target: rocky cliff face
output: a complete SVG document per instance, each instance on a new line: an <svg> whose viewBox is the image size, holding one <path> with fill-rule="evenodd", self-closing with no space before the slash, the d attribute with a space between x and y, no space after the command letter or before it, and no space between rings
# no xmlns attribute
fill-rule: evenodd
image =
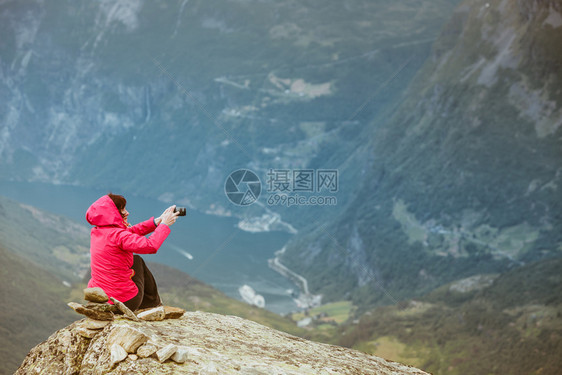
<svg viewBox="0 0 562 375"><path fill-rule="evenodd" d="M16 373L17 375L44 374L268 374L427 374L421 370L345 348L312 342L271 329L237 317L198 312L187 312L181 319L138 323L129 320L119 319L107 324L104 328L89 323L89 329L84 328L85 321L76 322L56 332L46 341L32 349ZM98 329L97 333L92 334L92 328Z"/></svg>
<svg viewBox="0 0 562 375"><path fill-rule="evenodd" d="M214 5L201 0L176 2L136 0L63 2L34 0L26 2L4 1L0 3L0 103L0 177L97 186L112 181L111 186L143 195L154 195L177 201L184 199L201 209L229 205L224 196L224 181L230 172L246 166L261 174L271 168L316 167L333 168L361 143L361 123L400 92L426 57L432 40L452 10L451 0L401 0L395 5L364 0L348 3L332 0L322 6L294 1L222 1ZM365 99L372 96L373 87L383 82L412 51L417 55L390 88L366 106ZM170 149L178 150L171 159L164 156ZM127 162L128 172L119 161ZM363 104L361 113L353 114Z"/></svg>
<svg viewBox="0 0 562 375"><path fill-rule="evenodd" d="M562 42L562 9L559 1L468 0L461 3L433 46L433 53L411 84L404 101L392 117L374 130L371 142L372 163L353 202L333 223L287 248L284 260L298 272L311 277L311 288L334 294L328 274L334 278L347 273L333 284L349 283L361 287L369 283L374 290L387 289L393 297L380 293L387 304L415 290L430 289L444 282L481 272L499 272L545 256L558 256L562 248L562 230L560 190L562 183L562 138L561 53L558 47ZM366 292L358 301L371 297Z"/></svg>

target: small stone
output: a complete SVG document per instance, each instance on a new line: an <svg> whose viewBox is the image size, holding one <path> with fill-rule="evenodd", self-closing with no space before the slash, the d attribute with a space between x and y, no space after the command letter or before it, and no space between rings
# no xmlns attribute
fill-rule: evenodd
<svg viewBox="0 0 562 375"><path fill-rule="evenodd" d="M165 315L165 319L178 319L182 317L185 312L185 310L177 307L168 306L164 306Z"/></svg>
<svg viewBox="0 0 562 375"><path fill-rule="evenodd" d="M103 303L108 301L109 299L106 293L102 289L98 287L93 287L95 288L86 288L82 291L84 291L84 299L87 301Z"/></svg>
<svg viewBox="0 0 562 375"><path fill-rule="evenodd" d="M188 358L189 348L181 346L179 346L176 352L172 355L171 359L177 363L181 364L186 362Z"/></svg>
<svg viewBox="0 0 562 375"><path fill-rule="evenodd" d="M106 321L96 320L88 318L87 318L79 325L84 328L92 330L99 330L104 328L111 323L109 322L111 321Z"/></svg>
<svg viewBox="0 0 562 375"><path fill-rule="evenodd" d="M137 351L137 355L142 358L146 358L151 356L152 355L157 352L158 348L153 344L150 343L146 343L139 347Z"/></svg>
<svg viewBox="0 0 562 375"><path fill-rule="evenodd" d="M164 320L165 316L165 311L163 306L160 306L155 308L144 311L138 314L138 318L148 321L159 321Z"/></svg>
<svg viewBox="0 0 562 375"><path fill-rule="evenodd" d="M75 310L78 313L84 315L89 318L97 320L104 320L109 321L114 319L114 315L110 312L103 312L90 309L82 305L75 302L68 302L68 306Z"/></svg>
<svg viewBox="0 0 562 375"><path fill-rule="evenodd" d="M148 336L139 330L129 326L118 326L110 332L107 338L107 345L117 344L121 345L128 353L135 353L138 347L148 341Z"/></svg>
<svg viewBox="0 0 562 375"><path fill-rule="evenodd" d="M176 345L172 344L167 345L156 352L156 355L159 361L162 363L171 357L177 350L178 349Z"/></svg>
<svg viewBox="0 0 562 375"><path fill-rule="evenodd" d="M113 344L110 349L111 355L111 368L117 363L118 363L124 360L127 356L128 355L126 351L123 347L118 344Z"/></svg>
<svg viewBox="0 0 562 375"><path fill-rule="evenodd" d="M138 358L138 356L134 354L129 354L128 357L130 359L133 361L136 361Z"/></svg>
<svg viewBox="0 0 562 375"><path fill-rule="evenodd" d="M90 302L82 306L84 306L89 309L98 311L107 312L120 313L120 311L117 306L112 304L106 303L98 303Z"/></svg>
<svg viewBox="0 0 562 375"><path fill-rule="evenodd" d="M80 326L77 326L75 329L76 332L81 336L86 338L91 339L100 332L97 330L88 329Z"/></svg>
<svg viewBox="0 0 562 375"><path fill-rule="evenodd" d="M134 321L140 322L140 319L124 304L116 299L112 297L111 296L111 300L117 307L125 316L125 317Z"/></svg>

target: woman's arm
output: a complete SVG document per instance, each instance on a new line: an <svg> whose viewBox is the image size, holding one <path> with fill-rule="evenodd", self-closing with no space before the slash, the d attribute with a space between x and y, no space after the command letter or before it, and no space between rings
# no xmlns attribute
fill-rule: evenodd
<svg viewBox="0 0 562 375"><path fill-rule="evenodd" d="M126 251L130 251L134 253L145 254L153 254L157 252L159 248L170 233L170 228L164 224L160 224L154 231L154 233L147 238L142 235L130 232L129 230L122 230L117 237L117 243L120 248Z"/></svg>
<svg viewBox="0 0 562 375"><path fill-rule="evenodd" d="M175 218L180 214L178 213L174 213L175 205L169 207L164 211L160 217L156 218L152 217L151 219L145 221L130 227L126 229L133 233L143 236L148 234L155 230L158 225L163 222L169 226L175 222Z"/></svg>
<svg viewBox="0 0 562 375"><path fill-rule="evenodd" d="M148 234L152 232L156 229L157 224L155 221L154 217L151 218L128 228L126 229L130 232L143 236Z"/></svg>

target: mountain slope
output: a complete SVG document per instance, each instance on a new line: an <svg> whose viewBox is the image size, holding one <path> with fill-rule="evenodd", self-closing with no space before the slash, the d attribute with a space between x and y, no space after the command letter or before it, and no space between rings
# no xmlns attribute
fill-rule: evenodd
<svg viewBox="0 0 562 375"><path fill-rule="evenodd" d="M356 165L341 177L351 185L363 167L364 124L393 104L428 55L429 47L457 1L445 0L404 0L388 2L326 0L321 2L281 1L221 1L213 4L202 0L174 2L141 0L108 2L27 1L4 1L0 7L0 29L6 40L0 47L0 103L0 118L4 125L0 142L0 177L66 183L90 186L108 185L115 190L189 203L200 209L221 209L241 215L261 215L265 210L256 205L241 209L229 203L224 194L224 182L231 171L251 167L265 181L269 168L335 168L342 163ZM319 212L306 209L290 210L274 207L300 226ZM352 189L348 188L337 194L343 205Z"/></svg>
<svg viewBox="0 0 562 375"><path fill-rule="evenodd" d="M338 343L391 359L414 365L435 374L558 374L562 368L562 361L559 355L562 345L562 280L560 276L562 259L542 261L524 266L501 275L479 275L446 285L416 300L404 301L397 305L377 308L363 315L357 325L343 329Z"/></svg>
<svg viewBox="0 0 562 375"><path fill-rule="evenodd" d="M46 212L29 205L22 204L7 198L0 196L0 243L7 249L33 263L38 267L42 268L66 282L73 283L80 281L89 269L89 231L87 227L64 217Z"/></svg>
<svg viewBox="0 0 562 375"><path fill-rule="evenodd" d="M43 269L6 249L0 243L0 297L3 302L0 311L0 361L2 365L0 369L0 374L13 374L29 350L50 335L53 331L68 325L76 319L75 313L65 307L63 303L68 297L70 292L69 288L64 286L59 279Z"/></svg>
<svg viewBox="0 0 562 375"><path fill-rule="evenodd" d="M557 47L562 41L561 12L559 3L552 1L525 2L499 1L463 1L434 44L432 54L411 84L399 108L372 132L370 167L356 195L343 214L311 233L296 239L286 250L283 260L289 267L308 277L311 288L334 298L353 297L356 304L389 303L430 290L444 283L478 273L497 273L543 257L560 256L562 248L562 224L560 196L562 148L562 106L560 65L562 56Z"/></svg>

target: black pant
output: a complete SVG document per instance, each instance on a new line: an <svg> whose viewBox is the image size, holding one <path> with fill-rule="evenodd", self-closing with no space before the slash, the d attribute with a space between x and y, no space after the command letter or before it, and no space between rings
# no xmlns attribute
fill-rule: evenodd
<svg viewBox="0 0 562 375"><path fill-rule="evenodd" d="M150 308L162 305L155 279L142 258L138 255L134 255L134 261L132 269L136 272L132 278L138 289L137 295L124 303L132 312L138 309Z"/></svg>

